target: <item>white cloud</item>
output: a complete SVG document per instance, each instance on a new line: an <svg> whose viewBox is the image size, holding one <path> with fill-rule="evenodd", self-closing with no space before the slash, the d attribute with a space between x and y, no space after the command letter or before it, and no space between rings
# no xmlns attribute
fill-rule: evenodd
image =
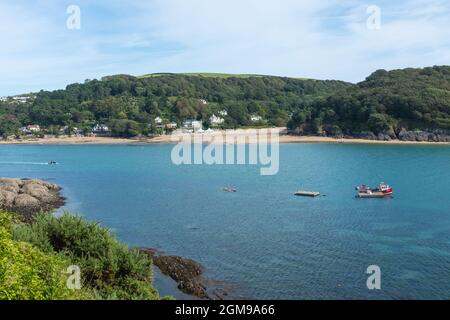
<svg viewBox="0 0 450 320"><path fill-rule="evenodd" d="M174 0L130 1L126 4L117 0L93 2L82 0L77 1L82 11L82 30L70 32L65 27L65 5L55 1L42 1L32 7L26 1L18 0L13 4L0 3L0 37L8 44L0 49L0 95L43 89L60 88L71 82L117 73L145 74L151 72L182 72L191 71L272 74L279 75L359 81L378 68L396 68L448 64L450 53L450 30L448 26L450 15L450 4L446 1L432 0L396 1L378 1L382 11L382 30L373 31L366 28L366 9L369 4L354 0L325 0L321 1L305 0L225 0Z"/></svg>

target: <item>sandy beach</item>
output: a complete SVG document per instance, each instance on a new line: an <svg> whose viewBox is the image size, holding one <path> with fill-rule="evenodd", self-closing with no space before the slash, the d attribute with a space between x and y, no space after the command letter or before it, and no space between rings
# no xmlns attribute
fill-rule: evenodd
<svg viewBox="0 0 450 320"><path fill-rule="evenodd" d="M258 141L257 137L265 132L270 131L278 134L278 141L283 144L290 143L328 143L351 144L373 144L406 145L450 145L450 142L428 142L406 141L395 140L387 141L356 139L338 139L330 137L310 136L301 136L287 135L285 128L277 128L273 129L228 130L225 135L225 131L216 131L212 133L195 134L185 133L175 133L171 135L163 135L154 137L142 138L129 138L97 137L82 137L76 136L68 137L46 138L38 138L7 140L0 140L0 145L8 145L12 144L21 145L80 145L84 144L88 145L117 144L166 144L177 143L184 139L189 139L194 143L198 142L209 143L213 142L218 143L225 140L225 136L229 138L236 139L237 143L254 143ZM267 135L268 142L271 142L271 135Z"/></svg>

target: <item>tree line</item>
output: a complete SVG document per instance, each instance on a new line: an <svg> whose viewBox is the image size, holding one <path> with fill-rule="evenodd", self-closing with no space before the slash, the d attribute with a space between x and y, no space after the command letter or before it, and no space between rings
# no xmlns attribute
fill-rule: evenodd
<svg viewBox="0 0 450 320"><path fill-rule="evenodd" d="M155 129L154 120L157 117L180 124L186 119L202 120L209 127L209 118L221 111L228 111L222 127L231 128L253 125L250 116L254 114L261 116L265 125L285 126L294 112L303 106L307 105L317 98L350 86L349 83L338 81L319 81L265 76L251 77L210 77L169 74L163 74L139 78L127 75L108 76L98 80L86 80L83 84L70 84L63 90L37 92L32 102L20 103L12 101L0 102L0 134L4 136L15 133L20 127L32 124L39 125L49 133L57 133L61 127L76 127L87 132L97 123L107 124L116 135L127 136L152 133Z"/></svg>
<svg viewBox="0 0 450 320"><path fill-rule="evenodd" d="M397 133L402 130L450 129L450 66L436 66L420 69L409 68L391 71L379 70L370 75L366 80L337 92L325 98L316 99L311 105L301 108L294 115L288 124L289 128L301 134L320 134L335 135L346 134L350 135L368 131L377 134L383 132L392 132Z"/></svg>
<svg viewBox="0 0 450 320"><path fill-rule="evenodd" d="M180 126L185 119L202 120L205 127L210 126L209 119L213 114L217 115L222 111L227 111L221 128L234 128L257 125L270 126L286 126L294 132L301 134L324 134L331 135L352 134L369 131L374 133L418 129L450 129L450 66L437 66L421 69L412 68L390 71L378 70L358 84L332 80L316 80L266 76L212 76L172 74L158 74L142 77L135 77L127 75L116 75L69 85L63 90L35 92L33 99L24 103L10 100L0 101L0 136L16 135L20 127L33 124L40 125L48 134L57 134L62 127L77 128L86 133L90 132L93 125L101 123L110 126L113 135L126 137L156 133L155 117L159 117L167 122L175 122ZM257 124L250 118L257 114L262 120Z"/></svg>

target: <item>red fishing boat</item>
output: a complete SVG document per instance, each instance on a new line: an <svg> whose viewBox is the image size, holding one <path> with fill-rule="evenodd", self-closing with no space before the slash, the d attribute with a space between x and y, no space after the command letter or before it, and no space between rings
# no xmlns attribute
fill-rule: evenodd
<svg viewBox="0 0 450 320"><path fill-rule="evenodd" d="M389 196L387 195L392 195L393 193L393 188L389 186L390 185L384 183L380 183L379 188L378 187L377 191L381 191L384 195Z"/></svg>

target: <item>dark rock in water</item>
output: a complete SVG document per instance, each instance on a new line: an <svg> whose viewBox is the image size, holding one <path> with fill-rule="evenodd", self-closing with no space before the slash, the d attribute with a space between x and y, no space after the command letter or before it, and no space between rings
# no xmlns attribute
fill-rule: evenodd
<svg viewBox="0 0 450 320"><path fill-rule="evenodd" d="M4 178L0 178L0 209L10 211L19 214L27 221L31 220L36 213L50 211L60 207L64 204L64 199L60 194L60 188L54 184L39 180L32 180Z"/></svg>
<svg viewBox="0 0 450 320"><path fill-rule="evenodd" d="M203 271L201 265L192 260L175 256L164 256L159 254L156 250L150 249L140 249L140 251L148 255L152 258L154 265L158 267L163 274L170 277L177 282L179 289L183 292L201 298L208 298L206 288L202 285L200 277Z"/></svg>
<svg viewBox="0 0 450 320"><path fill-rule="evenodd" d="M199 263L192 260L174 256L158 256L153 257L154 264L160 269L163 274L168 275L175 280L178 284L179 289L186 293L194 295L201 298L207 298L206 289L197 279L202 273L202 269Z"/></svg>
<svg viewBox="0 0 450 320"><path fill-rule="evenodd" d="M197 262L190 259L184 258L177 256L165 256L159 253L157 250L149 248L140 248L139 251L149 255L152 259L155 266L165 275L170 277L177 282L179 289L184 293L204 299L221 299L228 294L222 294L226 291L217 291L217 294L210 295L205 284L206 280L202 277L203 271L203 267Z"/></svg>

